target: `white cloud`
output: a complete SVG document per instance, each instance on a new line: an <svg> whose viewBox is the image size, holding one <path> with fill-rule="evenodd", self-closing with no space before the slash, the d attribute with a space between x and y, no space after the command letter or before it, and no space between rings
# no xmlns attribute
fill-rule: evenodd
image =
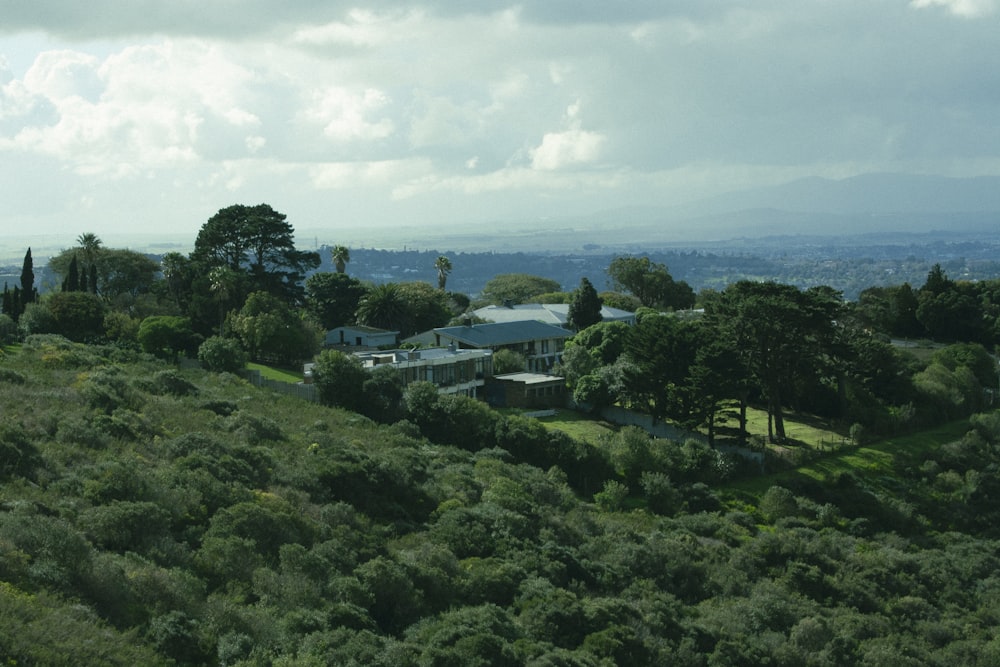
<svg viewBox="0 0 1000 667"><path fill-rule="evenodd" d="M547 133L543 136L541 144L530 151L531 164L534 169L546 171L558 170L571 166L595 162L599 158L606 139L602 134L581 129L579 117L580 111L580 102L575 102L566 109L566 122L568 129L564 131Z"/></svg>
<svg viewBox="0 0 1000 667"><path fill-rule="evenodd" d="M394 124L389 118L370 119L376 112L388 105L390 99L383 92L373 88L369 88L359 91L354 91L341 87L330 87L314 95L313 104L306 112L306 116L323 126L323 134L336 141L366 140L383 139L394 132Z"/></svg>
<svg viewBox="0 0 1000 667"><path fill-rule="evenodd" d="M911 0L911 6L918 8L925 8L935 6L943 7L953 14L966 18L974 18L983 17L995 13L998 7L997 0Z"/></svg>

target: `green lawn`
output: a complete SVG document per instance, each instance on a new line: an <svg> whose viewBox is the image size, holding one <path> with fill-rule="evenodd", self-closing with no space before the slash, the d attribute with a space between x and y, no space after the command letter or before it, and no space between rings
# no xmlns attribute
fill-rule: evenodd
<svg viewBox="0 0 1000 667"><path fill-rule="evenodd" d="M763 494L771 485L781 484L783 480L792 480L804 477L820 481L832 480L838 473L857 472L871 478L887 475L895 475L899 470L918 463L924 454L937 448L944 444L961 438L969 429L969 421L962 419L922 432L885 440L838 454L830 454L793 469L737 482L727 486L729 491L750 493L756 495Z"/></svg>
<svg viewBox="0 0 1000 667"><path fill-rule="evenodd" d="M273 380L295 384L302 381L303 377L301 370L295 370L287 368L273 367L251 362L247 364L247 369L260 371L265 378Z"/></svg>
<svg viewBox="0 0 1000 667"><path fill-rule="evenodd" d="M596 419L588 415L566 409L559 409L554 416L537 418L548 428L562 431L579 440L596 444L602 435L617 431L618 427L608 422Z"/></svg>

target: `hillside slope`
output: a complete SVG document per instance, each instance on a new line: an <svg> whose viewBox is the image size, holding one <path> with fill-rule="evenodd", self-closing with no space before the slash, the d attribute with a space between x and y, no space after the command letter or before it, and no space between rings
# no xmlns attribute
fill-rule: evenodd
<svg viewBox="0 0 1000 667"><path fill-rule="evenodd" d="M179 370L129 351L72 345L58 338L36 337L0 362L0 661L8 664L431 665L705 665L996 664L1000 651L994 628L1000 623L1000 544L996 540L1000 417L974 417L970 434L870 484L861 470L722 502L705 482L714 474L700 450L623 431L602 443L620 464L627 454L675 457L672 475L625 474L609 479L597 496L580 494L582 467L537 467L518 460L527 454L479 447L474 430L453 437L457 446L434 445L407 423L381 428L361 417L257 390L234 376ZM508 443L539 437L530 421L503 421ZM633 484L631 499L617 491Z"/></svg>

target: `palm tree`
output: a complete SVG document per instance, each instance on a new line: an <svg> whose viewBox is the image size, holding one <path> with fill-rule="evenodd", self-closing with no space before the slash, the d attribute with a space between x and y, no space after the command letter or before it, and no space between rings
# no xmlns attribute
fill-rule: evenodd
<svg viewBox="0 0 1000 667"><path fill-rule="evenodd" d="M102 242L96 234L87 232L82 234L77 237L78 246L90 255L91 255L102 247Z"/></svg>
<svg viewBox="0 0 1000 667"><path fill-rule="evenodd" d="M360 324L390 330L403 331L407 314L407 305L398 284L394 283L374 285L361 300L356 315L356 320Z"/></svg>
<svg viewBox="0 0 1000 667"><path fill-rule="evenodd" d="M452 264L450 260L447 256L439 255L435 261L434 266L438 273L438 285L439 289L444 290L448 276L452 270Z"/></svg>
<svg viewBox="0 0 1000 667"><path fill-rule="evenodd" d="M341 245L337 245L332 248L331 254L332 260L335 266L337 273L345 273L346 265L350 260L350 253L348 247Z"/></svg>

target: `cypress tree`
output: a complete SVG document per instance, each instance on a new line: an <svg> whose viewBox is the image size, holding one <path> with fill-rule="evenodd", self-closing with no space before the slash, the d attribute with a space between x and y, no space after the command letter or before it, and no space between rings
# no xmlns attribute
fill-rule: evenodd
<svg viewBox="0 0 1000 667"><path fill-rule="evenodd" d="M20 288L15 286L12 296L12 308L11 315L13 319L18 320L24 309Z"/></svg>
<svg viewBox="0 0 1000 667"><path fill-rule="evenodd" d="M20 306L19 313L23 312L24 308L27 304L35 301L36 291L34 285L33 262L30 246L27 250L22 267L21 278Z"/></svg>
<svg viewBox="0 0 1000 667"><path fill-rule="evenodd" d="M74 292L79 291L79 270L77 258L74 254L68 268L64 291L69 292Z"/></svg>
<svg viewBox="0 0 1000 667"><path fill-rule="evenodd" d="M16 319L14 312L12 297L7 283L5 282L2 298L2 312L15 319Z"/></svg>
<svg viewBox="0 0 1000 667"><path fill-rule="evenodd" d="M95 263L91 263L89 269L90 278L88 286L90 293L97 294L98 289L98 276L97 267Z"/></svg>

